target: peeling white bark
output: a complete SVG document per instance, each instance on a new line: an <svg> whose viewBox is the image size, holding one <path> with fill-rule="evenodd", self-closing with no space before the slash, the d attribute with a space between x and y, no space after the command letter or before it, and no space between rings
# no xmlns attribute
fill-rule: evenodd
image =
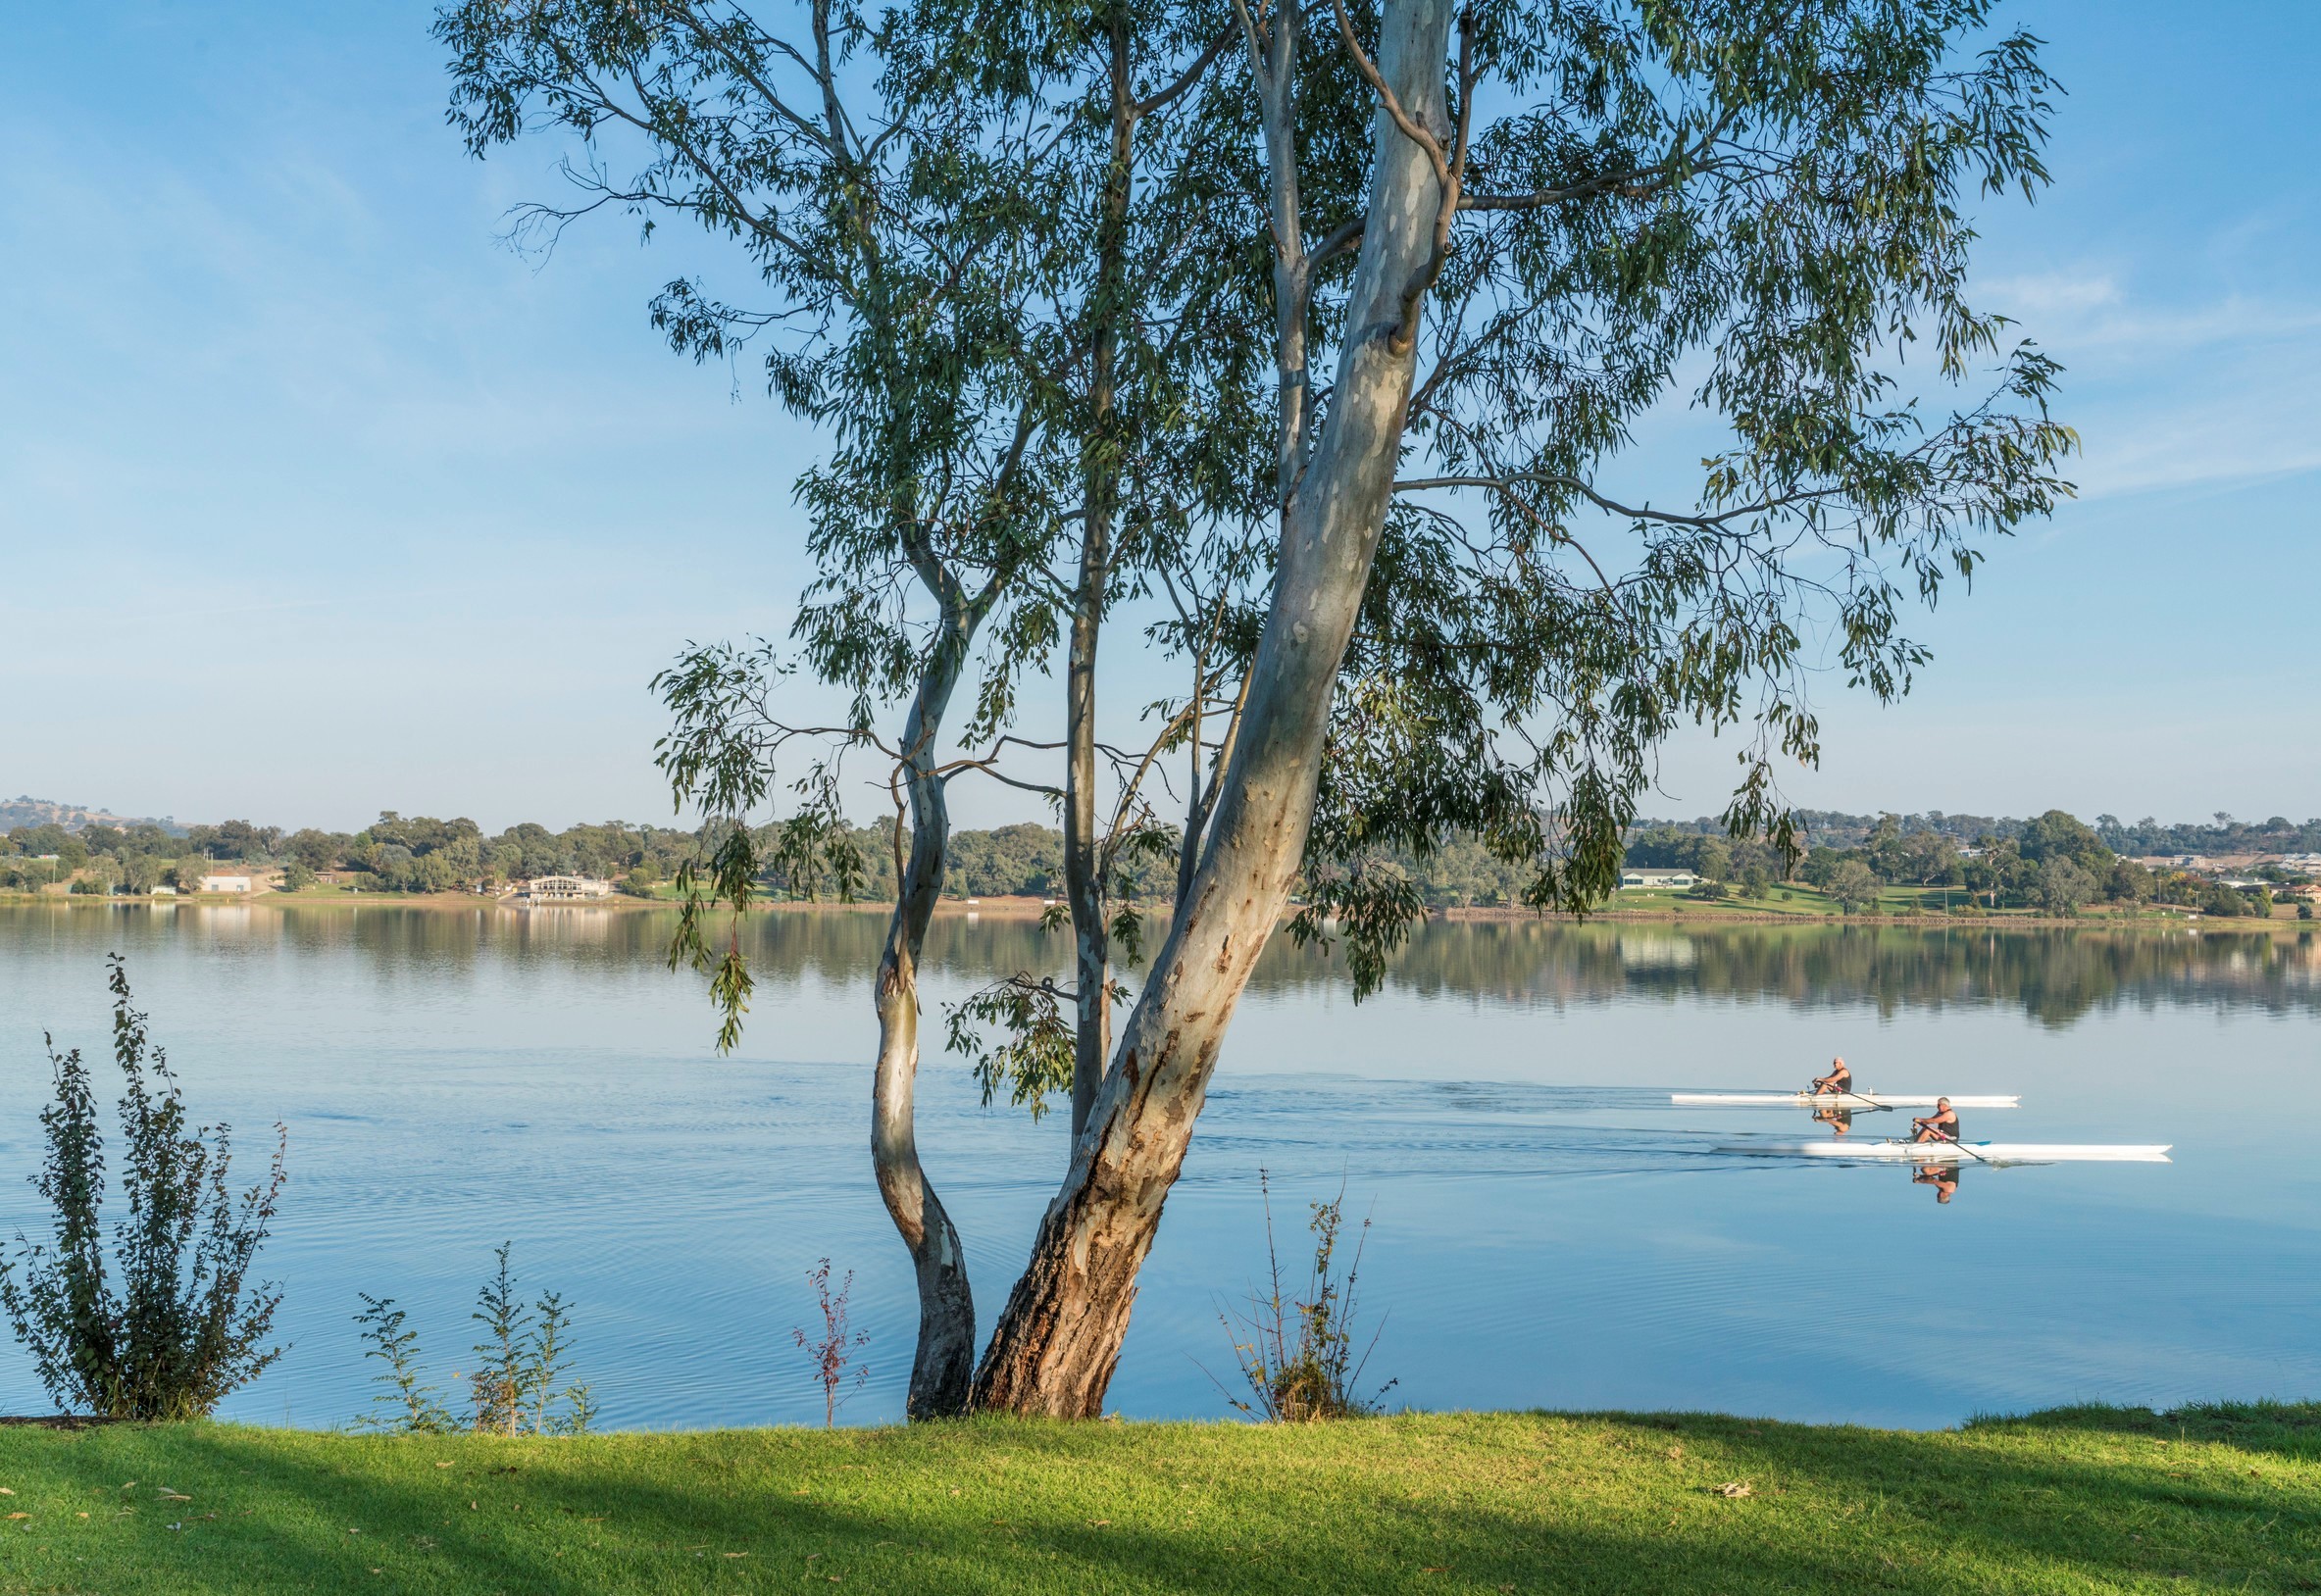
<svg viewBox="0 0 2321 1596"><path fill-rule="evenodd" d="M1072 1163L976 1376L976 1406L1067 1417L1097 1416L1126 1332L1138 1272L1186 1152L1225 1030L1256 961L1287 903L1307 837L1334 683L1358 612L1392 489L1413 379L1415 349L1400 333L1414 285L1425 282L1442 196L1431 157L1379 113L1369 209L1330 415L1286 503L1275 590L1204 858L1122 1037ZM1378 67L1400 104L1425 126L1442 125L1450 0L1387 0Z"/></svg>
<svg viewBox="0 0 2321 1596"><path fill-rule="evenodd" d="M928 664L906 726L907 786L912 837L874 988L881 1040L874 1078L872 1153L880 1194L912 1258L920 1304L920 1326L905 1411L911 1420L956 1416L966 1409L974 1361L975 1316L962 1248L955 1228L924 1172L915 1143L915 1087L919 1062L920 1008L916 975L928 927L940 892L950 829L942 781L931 773L934 736L967 657L965 628L955 625Z"/></svg>

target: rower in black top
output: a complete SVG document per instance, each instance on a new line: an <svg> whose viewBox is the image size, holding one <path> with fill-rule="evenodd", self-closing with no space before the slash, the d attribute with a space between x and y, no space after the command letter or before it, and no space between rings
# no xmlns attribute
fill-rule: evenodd
<svg viewBox="0 0 2321 1596"><path fill-rule="evenodd" d="M1823 1076L1814 1078L1810 1087L1810 1095L1845 1094L1853 1092L1851 1073L1843 1058L1834 1058L1831 1072Z"/></svg>
<svg viewBox="0 0 2321 1596"><path fill-rule="evenodd" d="M1913 1119L1912 1142L1958 1142L1962 1140L1959 1118L1946 1096L1938 1098L1935 1114Z"/></svg>

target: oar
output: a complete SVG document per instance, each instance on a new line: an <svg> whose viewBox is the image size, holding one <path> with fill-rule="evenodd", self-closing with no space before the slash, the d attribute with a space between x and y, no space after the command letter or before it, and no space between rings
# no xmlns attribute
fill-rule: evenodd
<svg viewBox="0 0 2321 1596"><path fill-rule="evenodd" d="M1854 1097L1866 1106L1857 1112L1891 1112L1892 1106L1876 1102L1865 1094L1849 1091L1842 1093L1834 1093L1825 1095Z"/></svg>
<svg viewBox="0 0 2321 1596"><path fill-rule="evenodd" d="M1808 1099L1828 1098L1854 1098L1868 1106L1864 1112L1888 1112L1892 1106L1874 1102L1859 1092L1849 1091L1822 1093L1809 1091L1804 1094ZM1954 1136L1939 1135L1938 1140L1957 1147L1978 1162L1990 1167L1993 1167L1989 1159L1963 1140Z"/></svg>
<svg viewBox="0 0 2321 1596"><path fill-rule="evenodd" d="M1848 1112L1891 1112L1892 1105L1878 1103L1862 1093L1850 1090L1840 1092L1817 1092L1809 1090L1800 1094L1814 1107L1846 1107ZM1861 1106L1857 1108L1833 1101L1825 1104L1822 1099L1841 1099L1851 1098Z"/></svg>
<svg viewBox="0 0 2321 1596"><path fill-rule="evenodd" d="M1979 1162L1992 1168L1991 1161L1972 1146L1956 1136L1944 1135L1938 1132L1935 1144L1945 1144L1957 1147ZM1921 1145L1913 1141L1904 1145Z"/></svg>

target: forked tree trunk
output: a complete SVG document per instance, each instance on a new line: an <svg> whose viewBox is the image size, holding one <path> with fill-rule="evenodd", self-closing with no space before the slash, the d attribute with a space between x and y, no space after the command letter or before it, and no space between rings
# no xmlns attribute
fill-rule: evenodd
<svg viewBox="0 0 2321 1596"><path fill-rule="evenodd" d="M912 837L874 987L881 1040L874 1081L872 1154L881 1196L914 1262L921 1322L905 1411L912 1421L962 1414L970 1393L977 1326L959 1235L923 1171L915 1144L915 1088L919 1058L918 968L928 927L940 893L948 843L947 804L941 780L933 775L935 734L967 658L969 624L954 623L929 661L906 724L907 789Z"/></svg>
<svg viewBox="0 0 2321 1596"><path fill-rule="evenodd" d="M1429 155L1379 113L1368 220L1329 418L1285 517L1273 602L1254 662L1248 699L1200 871L1130 1019L1062 1189L1051 1204L975 1379L977 1407L1076 1418L1098 1416L1127 1330L1136 1278L1184 1158L1232 1012L1286 903L1307 839L1333 688L1370 573L1397 467L1416 357L1398 337L1408 291L1424 279L1440 199ZM1387 83L1416 121L1441 127L1450 0L1387 0L1379 65Z"/></svg>

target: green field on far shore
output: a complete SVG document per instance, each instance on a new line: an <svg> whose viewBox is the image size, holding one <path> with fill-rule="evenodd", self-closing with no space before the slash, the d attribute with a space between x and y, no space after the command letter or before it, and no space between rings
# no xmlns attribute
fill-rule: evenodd
<svg viewBox="0 0 2321 1596"><path fill-rule="evenodd" d="M359 1591L433 1596L846 1590L884 1592L1854 1592L2277 1591L2321 1589L2321 1406L2188 1409L2185 1413L2075 1409L1930 1433L1777 1423L1709 1416L1534 1414L1407 1416L1315 1426L974 1421L904 1428L621 1434L566 1440L355 1436L213 1424L1 1429L0 1595L213 1596Z"/></svg>
<svg viewBox="0 0 2321 1596"><path fill-rule="evenodd" d="M2193 912L2180 906L2094 904L2070 919L2057 919L2035 909L2010 908L1983 910L1963 888L1893 886L1880 888L1875 908L1847 917L1836 901L1802 882L1789 882L1761 898L1741 895L1713 900L1693 898L1681 889L1622 889L1602 907L1605 914L1645 913L1710 918L1721 916L1830 918L1959 919L1997 924L2027 922L2054 925L2182 925ZM2200 923L2215 928L2261 928L2269 922L2256 918L2200 916ZM2294 922L2295 908L2285 903L2276 907L2275 922Z"/></svg>

